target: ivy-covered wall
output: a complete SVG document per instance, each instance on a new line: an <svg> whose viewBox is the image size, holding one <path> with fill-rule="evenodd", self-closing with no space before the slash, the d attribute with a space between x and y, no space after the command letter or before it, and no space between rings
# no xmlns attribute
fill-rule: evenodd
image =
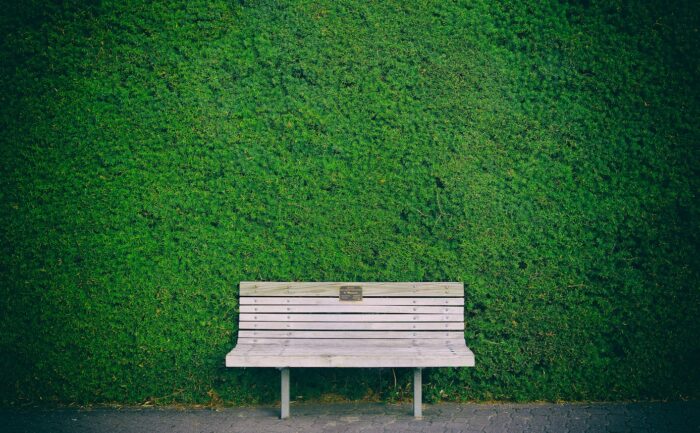
<svg viewBox="0 0 700 433"><path fill-rule="evenodd" d="M697 1L434 1L113 1L7 2L0 17L0 399L6 403L270 402L278 398L278 372L272 369L224 369L224 355L237 341L237 286L240 280L464 281L468 344L476 354L476 369L429 369L424 380L427 400L544 400L700 398L700 206L698 202L700 118L700 9ZM309 399L400 399L409 394L407 370L293 370L293 395Z"/></svg>

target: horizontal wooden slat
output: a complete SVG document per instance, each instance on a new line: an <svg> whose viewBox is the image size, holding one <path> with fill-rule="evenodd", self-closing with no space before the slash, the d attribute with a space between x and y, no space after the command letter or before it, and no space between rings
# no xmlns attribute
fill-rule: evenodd
<svg viewBox="0 0 700 433"><path fill-rule="evenodd" d="M441 337L432 339L400 339L384 338L362 339L316 338L240 338L236 347L240 350L276 350L284 347L296 350L308 350L316 352L324 352L331 351L341 348L348 348L359 351L390 349L399 348L447 348L452 349L467 348L462 336L450 339Z"/></svg>
<svg viewBox="0 0 700 433"><path fill-rule="evenodd" d="M350 367L365 368L388 367L445 367L474 366L474 355L466 346L451 350L447 347L441 348L434 347L425 349L404 347L390 350L380 347L360 351L352 348L338 348L332 354L330 350L323 353L312 353L307 350L278 346L276 351L266 351L262 352L250 351L251 346L242 346L242 350L236 348L226 356L226 366L231 367Z"/></svg>
<svg viewBox="0 0 700 433"><path fill-rule="evenodd" d="M291 355L297 356L304 355L327 356L347 355L360 356L373 356L382 355L407 356L405 357L432 355L437 353L441 353L447 356L454 355L468 355L467 348L457 348L453 349L433 347L397 347L385 348L381 350L348 347L322 348L324 350L315 350L315 348L270 346L265 346L253 347L243 346L233 354L240 355L274 356Z"/></svg>
<svg viewBox="0 0 700 433"><path fill-rule="evenodd" d="M363 297L394 297L398 296L429 297L438 297L442 296L453 297L463 297L464 293L463 284L456 282L240 282L240 296L339 296L339 287L344 286L362 286Z"/></svg>
<svg viewBox="0 0 700 433"><path fill-rule="evenodd" d="M238 355L266 355L270 356L291 355L313 355L322 356L345 355L364 355L368 356L389 354L410 356L429 355L437 353L443 353L447 355L465 355L469 353L468 349L463 341L449 340L440 341L420 340L344 340L337 339L318 341L320 340L308 340L302 343L297 340L281 340L277 339L263 340L258 340L254 344L253 339L249 340L237 346L232 353Z"/></svg>
<svg viewBox="0 0 700 433"><path fill-rule="evenodd" d="M425 306L379 306L357 305L243 305L239 307L241 313L366 313L389 314L463 314L463 307Z"/></svg>
<svg viewBox="0 0 700 433"><path fill-rule="evenodd" d="M458 331L350 331L329 331L325 330L311 331L302 331L292 330L288 331L280 330L275 331L267 330L242 330L238 332L239 343L244 338L260 338L264 339L275 338L297 338L301 339L314 338L323 338L328 339L332 338L345 339L385 339L389 338L394 339L454 339L463 338L463 333Z"/></svg>
<svg viewBox="0 0 700 433"><path fill-rule="evenodd" d="M446 356L438 354L427 356L406 357L386 355L368 356L296 356L284 355L275 357L248 355L239 356L235 355L227 356L226 361L226 367L267 367L282 368L286 367L295 368L331 368L400 368L453 367L473 367L475 363L473 355L457 356Z"/></svg>
<svg viewBox="0 0 700 433"><path fill-rule="evenodd" d="M418 297L402 298L404 297L381 298L383 297L365 298L361 301L355 302L340 301L338 297L266 297L240 296L240 305L373 305L405 305L438 306L442 305L449 306L459 306L464 305L464 298L460 297L458 298L448 297L440 298Z"/></svg>
<svg viewBox="0 0 700 433"><path fill-rule="evenodd" d="M464 322L376 322L372 323L354 322L289 322L277 321L273 322L267 321L241 321L239 325L240 330L253 329L261 329L280 330L284 329L303 330L464 330Z"/></svg>
<svg viewBox="0 0 700 433"><path fill-rule="evenodd" d="M453 356L468 356L469 352L465 349L455 350L449 350L445 348L398 348L384 349L383 351L369 350L362 351L348 347L336 348L332 351L328 350L324 351L316 351L298 347L290 348L270 347L268 348L258 348L248 351L235 352L234 355L251 356L249 355L274 357L285 356L316 356L320 357L331 356L385 356L404 357L409 358L415 356L430 356L440 354L446 357Z"/></svg>
<svg viewBox="0 0 700 433"><path fill-rule="evenodd" d="M463 315L452 314L448 315L432 314L265 314L243 313L239 315L240 321L279 321L300 322L304 321L323 322L441 322L458 322L463 321Z"/></svg>

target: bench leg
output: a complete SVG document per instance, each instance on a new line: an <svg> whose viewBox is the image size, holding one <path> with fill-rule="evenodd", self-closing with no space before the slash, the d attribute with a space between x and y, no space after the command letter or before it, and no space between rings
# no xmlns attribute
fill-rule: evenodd
<svg viewBox="0 0 700 433"><path fill-rule="evenodd" d="M422 419L422 368L414 368L414 397L413 401L414 417L417 419Z"/></svg>
<svg viewBox="0 0 700 433"><path fill-rule="evenodd" d="M281 368L281 409L280 418L283 419L289 418L290 412L289 406L290 402L290 372L289 368Z"/></svg>

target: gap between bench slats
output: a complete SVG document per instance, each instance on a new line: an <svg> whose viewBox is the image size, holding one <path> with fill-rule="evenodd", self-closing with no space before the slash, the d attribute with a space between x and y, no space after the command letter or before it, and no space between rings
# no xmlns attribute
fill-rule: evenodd
<svg viewBox="0 0 700 433"><path fill-rule="evenodd" d="M464 322L376 322L372 323L354 322L311 322L261 321L249 321L241 320L239 323L239 329L243 330L248 329L263 329L278 330L282 329L303 330L464 330Z"/></svg>
<svg viewBox="0 0 700 433"><path fill-rule="evenodd" d="M465 355L470 353L469 349L465 346L460 347L408 345L404 346L359 346L339 345L335 346L331 345L317 346L303 345L286 345L278 343L272 343L266 344L261 343L257 344L246 344L238 346L229 354L236 355L262 355L303 354L323 356L326 355L349 355L360 356L364 354L380 355L384 354L389 355L409 354L422 355L420 354L433 355L439 353L447 355Z"/></svg>
<svg viewBox="0 0 700 433"><path fill-rule="evenodd" d="M311 338L332 339L336 338L341 339L456 339L464 337L462 332L456 331L353 331L282 331L260 330L241 330L238 334L239 342L241 338L264 338L262 339L277 338L287 339L294 338L307 339Z"/></svg>
<svg viewBox="0 0 700 433"><path fill-rule="evenodd" d="M391 305L407 305L430 306L460 306L464 305L464 297L454 298L445 297L437 298L425 298L405 297L384 298L380 297L376 298L365 298L361 301L341 301L337 297L262 297L240 296L240 305L366 305L370 306Z"/></svg>
<svg viewBox="0 0 700 433"><path fill-rule="evenodd" d="M446 315L440 314L269 314L241 313L239 317L239 321L292 321L335 322L343 321L348 322L353 322L357 321L364 322L437 322L441 321L450 322L459 322L465 320L462 314L450 314Z"/></svg>
<svg viewBox="0 0 700 433"><path fill-rule="evenodd" d="M359 305L354 305L244 305L240 306L240 313L365 313L388 314L463 314L463 307L457 306L452 307L436 306L379 306Z"/></svg>
<svg viewBox="0 0 700 433"><path fill-rule="evenodd" d="M357 349L408 348L422 347L455 349L458 348L467 348L463 337L459 337L452 339L441 338L435 339L392 339L388 338L380 339L367 339L363 340L351 339L321 339L323 338L309 339L269 338L239 338L237 346L241 346L241 350L248 346L258 347L261 350L271 349L277 347L291 347L305 349L316 350L326 348L340 348L344 347Z"/></svg>

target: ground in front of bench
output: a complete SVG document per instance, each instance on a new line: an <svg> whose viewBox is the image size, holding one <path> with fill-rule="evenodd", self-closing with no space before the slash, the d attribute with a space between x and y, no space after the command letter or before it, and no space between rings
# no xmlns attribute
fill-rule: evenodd
<svg viewBox="0 0 700 433"><path fill-rule="evenodd" d="M84 433L115 432L132 433L227 432L298 432L311 433L348 431L379 432L510 432L526 430L532 432L636 432L680 433L700 431L700 402L677 402L673 403L552 404L448 404L426 405L424 421L413 421L410 405L368 404L308 404L294 405L295 417L285 420L276 419L278 408L232 408L219 411L186 409L96 409L87 411L76 409L42 410L38 409L0 409L0 423L4 432L69 432Z"/></svg>

